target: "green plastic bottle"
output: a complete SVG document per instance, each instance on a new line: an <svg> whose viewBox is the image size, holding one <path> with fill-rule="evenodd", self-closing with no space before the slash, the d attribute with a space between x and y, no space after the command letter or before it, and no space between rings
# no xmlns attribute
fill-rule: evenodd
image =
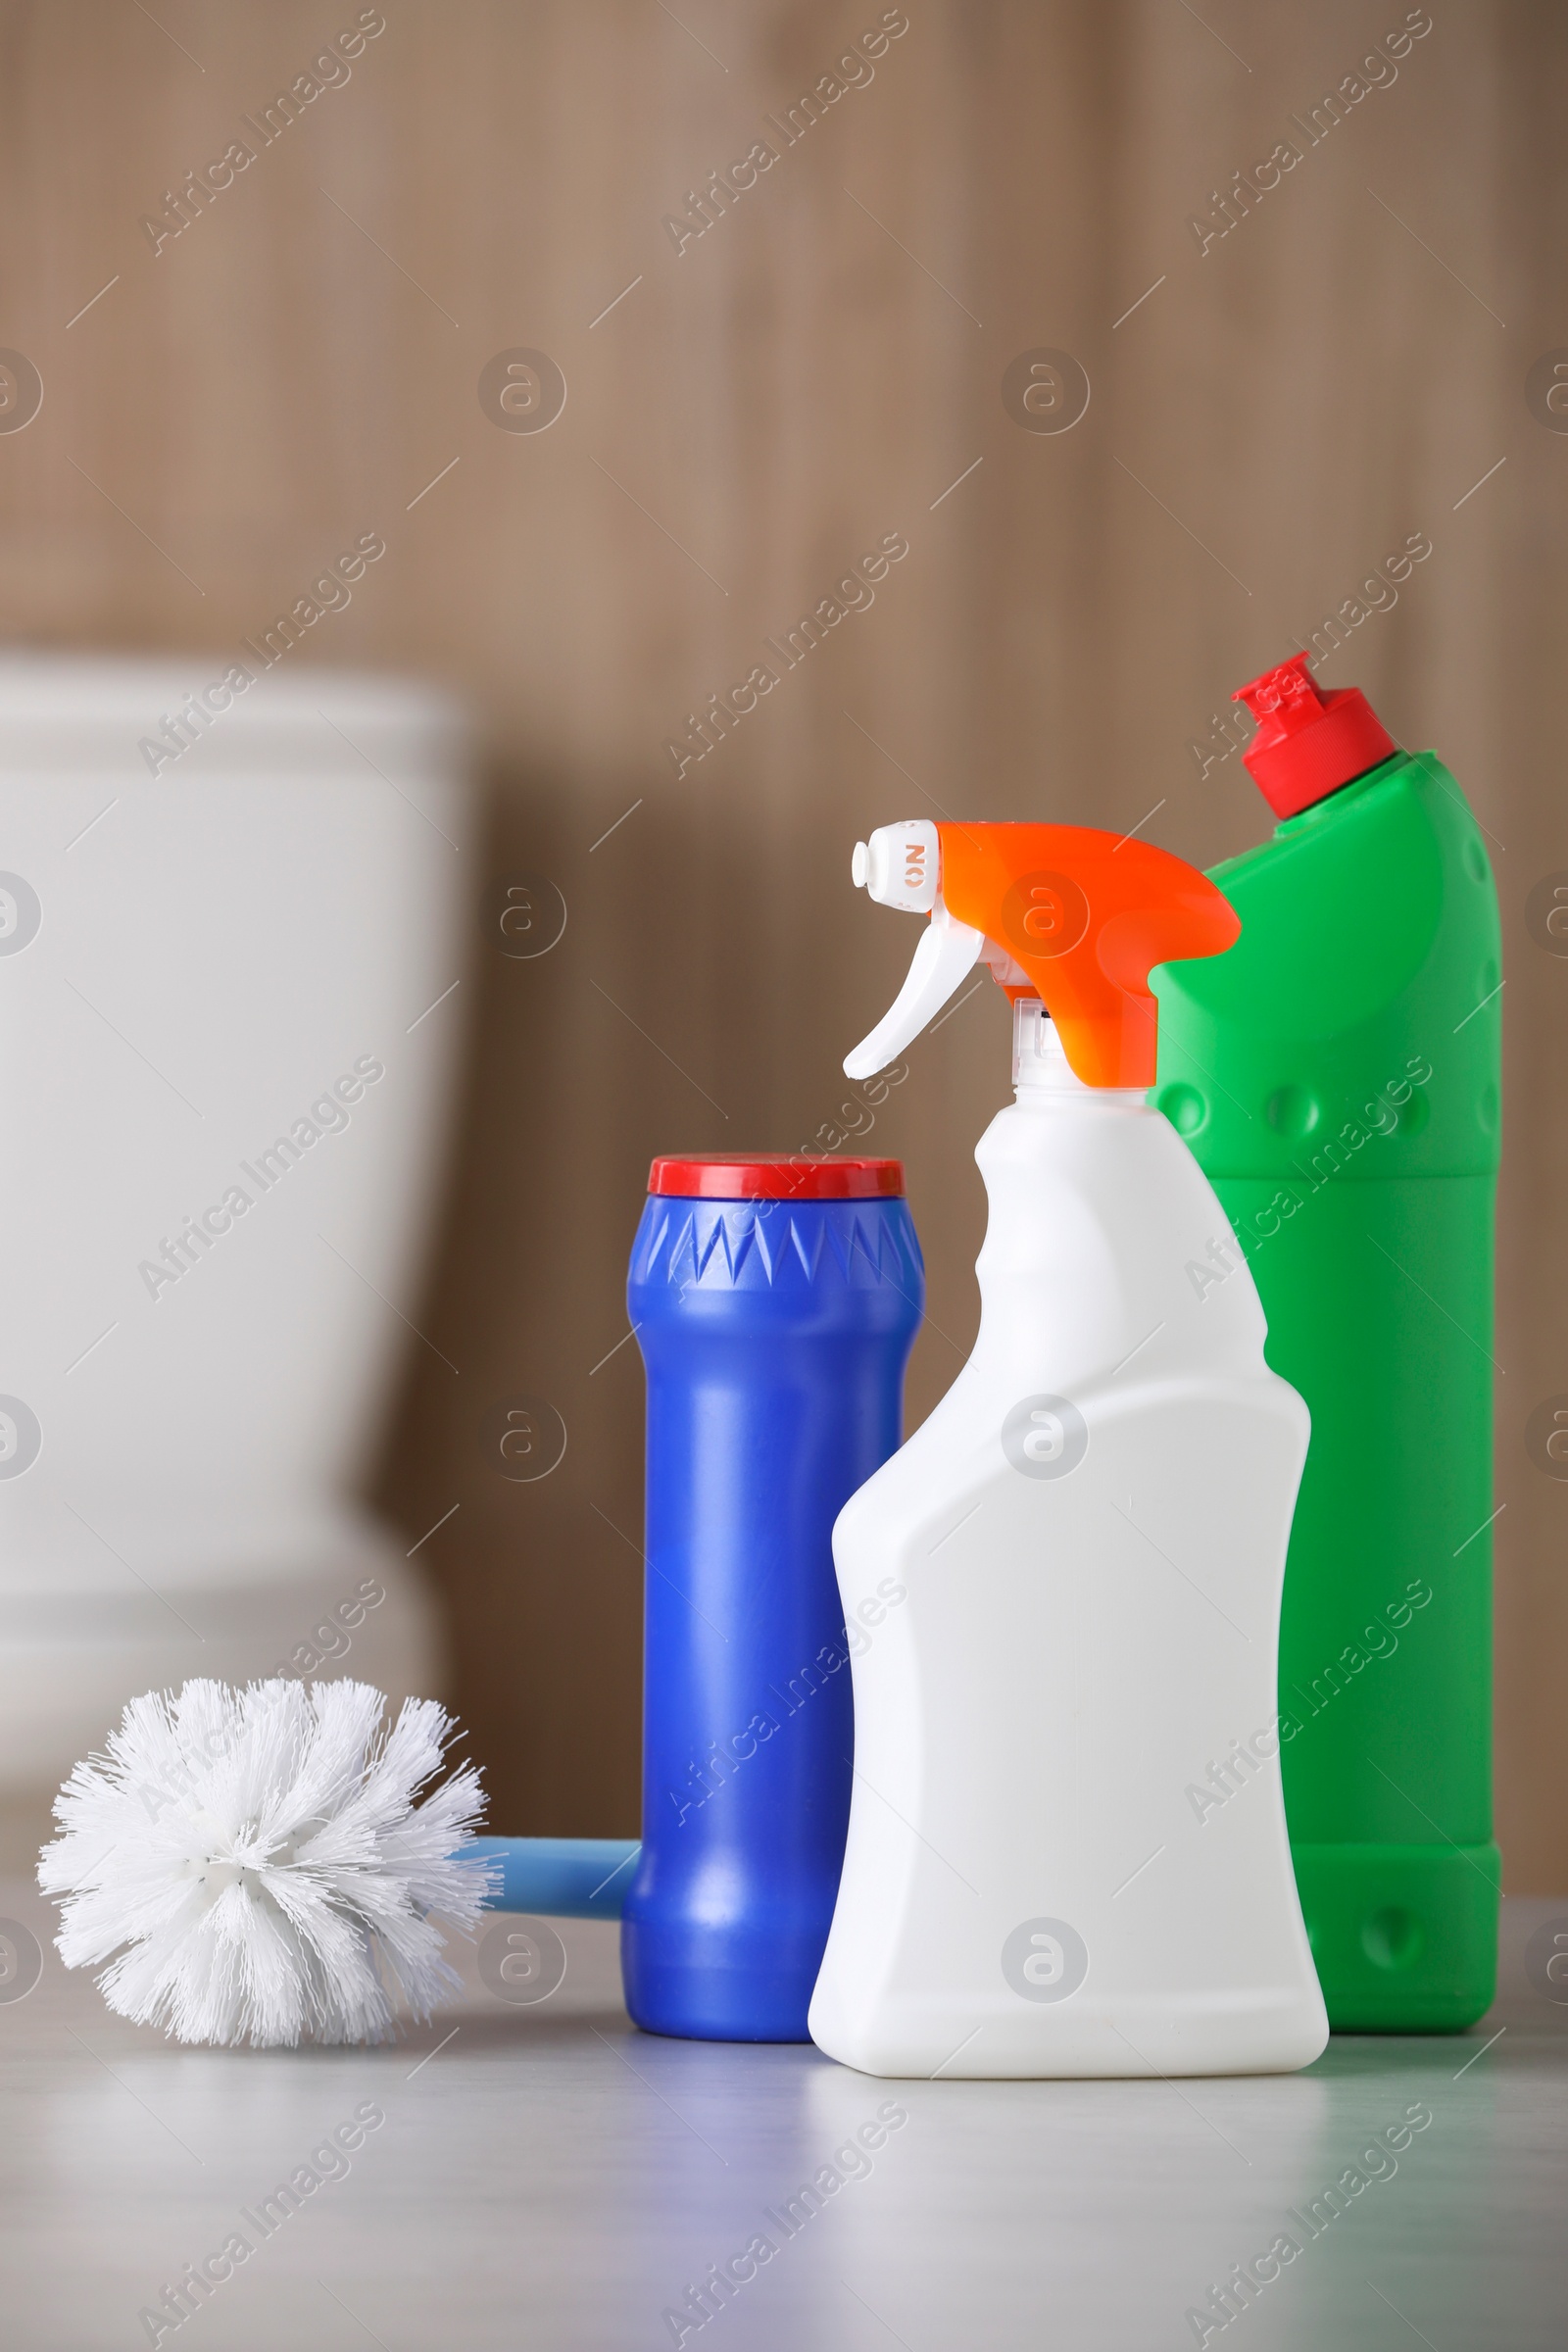
<svg viewBox="0 0 1568 2352"><path fill-rule="evenodd" d="M1202 1296L1236 1267L1236 1245L1252 1271L1268 1322L1267 1360L1307 1400L1313 1429L1289 1548L1281 1635L1279 1753L1298 1888L1332 2028L1341 2032L1456 2032L1475 2022L1494 1998L1500 1874L1491 1813L1491 1592L1494 1204L1499 1146L1500 940L1495 892L1481 833L1456 783L1433 753L1401 753L1356 689L1319 692L1304 654L1238 691L1259 721L1246 763L1282 821L1268 843L1212 870L1244 926L1224 956L1165 966L1152 979L1161 1006L1155 1104L1171 1118L1209 1177L1233 1226L1187 1274Z"/></svg>

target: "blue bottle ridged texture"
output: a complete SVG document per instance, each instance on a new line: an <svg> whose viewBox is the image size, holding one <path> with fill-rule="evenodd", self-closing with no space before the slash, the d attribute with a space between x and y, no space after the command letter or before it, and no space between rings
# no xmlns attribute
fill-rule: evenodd
<svg viewBox="0 0 1568 2352"><path fill-rule="evenodd" d="M912 1222L903 1199L726 1201L650 1198L634 1248L627 1299L646 1366L648 1385L643 1846L621 1924L627 2007L644 2030L703 2039L807 2040L807 2012L829 1927L842 1866L852 1779L853 1704L843 1612L832 1563L831 1530L840 1507L901 1444L903 1374L923 1308L924 1272Z"/></svg>

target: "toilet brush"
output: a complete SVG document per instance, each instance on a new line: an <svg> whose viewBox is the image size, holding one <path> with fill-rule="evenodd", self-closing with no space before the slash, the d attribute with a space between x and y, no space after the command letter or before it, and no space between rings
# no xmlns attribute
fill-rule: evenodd
<svg viewBox="0 0 1568 2352"><path fill-rule="evenodd" d="M498 1865L499 1875L485 1900L489 1909L583 1919L618 1920L641 1848L637 1840L618 1839L481 1837L474 1840L470 1851Z"/></svg>
<svg viewBox="0 0 1568 2352"><path fill-rule="evenodd" d="M388 1725L384 1695L361 1682L266 1680L240 1689L204 1679L131 1700L102 1752L77 1765L54 1804L62 1835L40 1854L39 1886L62 1903L61 1956L68 1967L103 1967L98 1983L111 2009L136 2022L159 2025L179 2041L270 2046L385 2039L403 2009L420 2021L463 1981L445 1958L440 1919L470 1933L485 1908L498 1869L472 1842L485 1801L475 1767L466 1762L415 1801L441 1770L456 1727L438 1702L411 1698Z"/></svg>

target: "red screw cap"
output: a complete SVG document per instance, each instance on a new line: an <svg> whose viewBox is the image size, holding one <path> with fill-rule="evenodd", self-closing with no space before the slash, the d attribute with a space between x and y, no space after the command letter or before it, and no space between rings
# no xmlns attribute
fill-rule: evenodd
<svg viewBox="0 0 1568 2352"><path fill-rule="evenodd" d="M1245 703L1258 722L1258 732L1244 755L1245 763L1278 817L1292 817L1379 764L1398 750L1358 688L1320 690L1309 675L1310 657L1304 652L1235 691L1231 699Z"/></svg>
<svg viewBox="0 0 1568 2352"><path fill-rule="evenodd" d="M726 1200L851 1200L904 1197L904 1165L898 1159L802 1154L723 1153L654 1158L648 1189L653 1195Z"/></svg>

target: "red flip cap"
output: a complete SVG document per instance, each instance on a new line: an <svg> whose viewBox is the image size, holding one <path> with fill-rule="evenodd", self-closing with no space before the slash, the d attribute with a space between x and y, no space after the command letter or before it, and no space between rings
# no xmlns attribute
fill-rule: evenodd
<svg viewBox="0 0 1568 2352"><path fill-rule="evenodd" d="M1246 765L1277 815L1283 819L1297 814L1392 757L1398 750L1358 688L1319 690L1309 675L1310 657L1304 652L1234 692L1231 699L1245 703L1258 722L1258 731L1244 756Z"/></svg>

